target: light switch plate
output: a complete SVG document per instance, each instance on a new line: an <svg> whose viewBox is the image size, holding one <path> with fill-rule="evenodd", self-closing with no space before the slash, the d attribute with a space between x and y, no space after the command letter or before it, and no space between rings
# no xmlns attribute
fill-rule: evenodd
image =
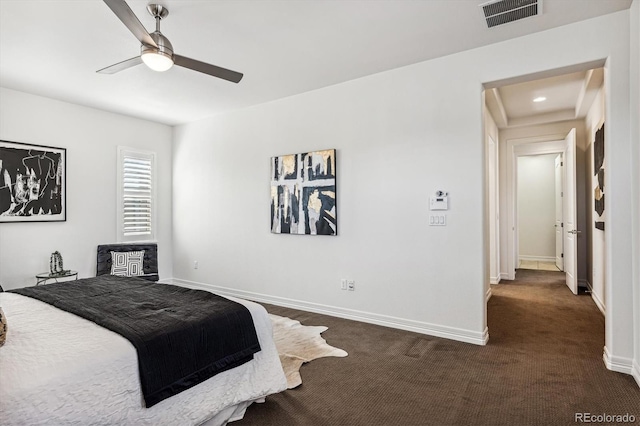
<svg viewBox="0 0 640 426"><path fill-rule="evenodd" d="M441 213L439 214L430 214L429 219L429 225L432 226L446 226L446 215Z"/></svg>

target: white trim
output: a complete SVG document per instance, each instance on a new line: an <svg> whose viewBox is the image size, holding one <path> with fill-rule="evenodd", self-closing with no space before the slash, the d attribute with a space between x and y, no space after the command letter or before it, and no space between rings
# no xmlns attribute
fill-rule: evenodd
<svg viewBox="0 0 640 426"><path fill-rule="evenodd" d="M162 280L163 283L179 285L184 287L207 290L225 296L225 295L260 302L332 316L415 332L428 335L450 339L478 345L486 345L489 338L487 326L482 333L473 331L401 318L344 308L291 299L224 287L175 278Z"/></svg>
<svg viewBox="0 0 640 426"><path fill-rule="evenodd" d="M492 290L490 286L486 291L485 302L488 302L492 296Z"/></svg>
<svg viewBox="0 0 640 426"><path fill-rule="evenodd" d="M633 360L629 358L614 356L610 354L606 346L605 345L603 352L603 360L607 369L613 371L631 375L634 375Z"/></svg>
<svg viewBox="0 0 640 426"><path fill-rule="evenodd" d="M509 127L509 119L506 113L502 99L498 88L493 88L491 89L487 89L493 96L499 111L499 119L504 127Z"/></svg>
<svg viewBox="0 0 640 426"><path fill-rule="evenodd" d="M486 225L488 225L486 232L489 237L488 244L485 242L488 252L489 270L490 276L500 275L500 227L499 164L499 134L492 134L495 132L499 133L494 119L489 110L485 106L483 109L484 114L485 150L486 163L485 184L485 196L486 200L485 209L485 214L488 219ZM496 282L494 277L491 277L491 281Z"/></svg>
<svg viewBox="0 0 640 426"><path fill-rule="evenodd" d="M594 301L594 302L603 315L606 317L606 307L604 303L599 297L596 292L592 291L591 292L591 296Z"/></svg>
<svg viewBox="0 0 640 426"><path fill-rule="evenodd" d="M509 274L506 272L501 272L499 276L499 280L505 279L506 280L510 279L508 277Z"/></svg>
<svg viewBox="0 0 640 426"><path fill-rule="evenodd" d="M636 382L640 388L640 365L637 360L634 360L633 362L632 371L632 375L636 381Z"/></svg>
<svg viewBox="0 0 640 426"><path fill-rule="evenodd" d="M519 257L519 261L536 261L547 262L551 262L555 263L555 257L553 256L536 256L520 255Z"/></svg>
<svg viewBox="0 0 640 426"><path fill-rule="evenodd" d="M592 299L598 308L605 317L606 317L606 308L604 303L599 297L593 290L593 288L591 284L588 280L584 279L586 280L579 280L579 284L581 282L585 283L590 292Z"/></svg>
<svg viewBox="0 0 640 426"><path fill-rule="evenodd" d="M500 274L496 277L490 277L490 284L493 285L499 284L502 276L504 275L502 274Z"/></svg>

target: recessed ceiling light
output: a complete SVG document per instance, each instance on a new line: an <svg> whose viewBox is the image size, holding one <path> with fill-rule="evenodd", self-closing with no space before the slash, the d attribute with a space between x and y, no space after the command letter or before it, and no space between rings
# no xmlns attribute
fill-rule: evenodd
<svg viewBox="0 0 640 426"><path fill-rule="evenodd" d="M543 96L540 96L535 98L534 97L533 102L535 102L537 103L545 101L547 98Z"/></svg>

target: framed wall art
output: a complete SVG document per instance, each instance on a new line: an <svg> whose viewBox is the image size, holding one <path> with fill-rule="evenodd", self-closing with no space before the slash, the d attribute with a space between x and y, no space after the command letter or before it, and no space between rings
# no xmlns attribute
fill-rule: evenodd
<svg viewBox="0 0 640 426"><path fill-rule="evenodd" d="M0 141L0 222L33 222L66 221L66 149L60 148L7 141Z"/></svg>
<svg viewBox="0 0 640 426"><path fill-rule="evenodd" d="M593 146L594 154L594 205L596 214L595 223L595 228L604 231L605 225L605 150L604 127L604 122L599 129L595 133Z"/></svg>
<svg viewBox="0 0 640 426"><path fill-rule="evenodd" d="M336 149L326 150L279 156L271 158L271 232L279 234L325 235L337 235L336 182Z"/></svg>

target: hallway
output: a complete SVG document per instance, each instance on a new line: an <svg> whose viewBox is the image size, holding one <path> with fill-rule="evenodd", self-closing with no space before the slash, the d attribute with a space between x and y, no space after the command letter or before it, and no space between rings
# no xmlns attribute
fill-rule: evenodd
<svg viewBox="0 0 640 426"><path fill-rule="evenodd" d="M604 343L604 317L588 294L584 293L573 295L566 285L564 273L538 270L518 269L515 280L492 286L493 295L488 304L489 345L500 349L501 358L509 358L509 352L513 355L512 363L505 365L504 390L514 404L540 420L540 424L572 424L571 414L575 412L618 414L632 413L636 419L636 424L640 423L640 391L631 376L607 370L602 359Z"/></svg>

